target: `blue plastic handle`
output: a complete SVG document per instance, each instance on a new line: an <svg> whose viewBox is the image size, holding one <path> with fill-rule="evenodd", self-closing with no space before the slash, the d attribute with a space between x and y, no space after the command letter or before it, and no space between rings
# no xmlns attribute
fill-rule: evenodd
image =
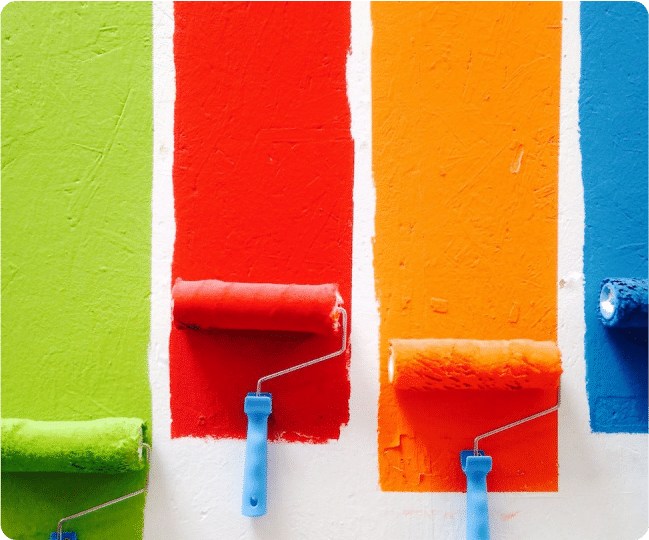
<svg viewBox="0 0 649 540"><path fill-rule="evenodd" d="M492 460L491 456L479 455L474 455L473 451L462 451L461 456L462 468L467 478L467 513L466 540L490 540L486 477L492 466Z"/></svg>
<svg viewBox="0 0 649 540"><path fill-rule="evenodd" d="M66 531L62 533L62 540L77 540L76 532ZM50 535L49 539L52 540L58 540L58 536L57 532L52 532Z"/></svg>
<svg viewBox="0 0 649 540"><path fill-rule="evenodd" d="M271 393L249 393L245 399L244 410L248 418L247 438L244 471L243 498L242 511L243 515L249 517L256 517L266 514L267 490L267 420L272 410Z"/></svg>

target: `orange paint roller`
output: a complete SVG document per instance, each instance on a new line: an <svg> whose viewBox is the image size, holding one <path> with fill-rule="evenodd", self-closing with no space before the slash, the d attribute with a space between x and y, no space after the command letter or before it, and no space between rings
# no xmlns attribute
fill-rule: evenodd
<svg viewBox="0 0 649 540"><path fill-rule="evenodd" d="M390 356L388 368L389 379L396 389L407 390L483 389L515 390L529 388L549 389L557 387L562 370L559 350L553 342L521 339L517 340L486 341L462 339L392 339L390 343Z"/></svg>
<svg viewBox="0 0 649 540"><path fill-rule="evenodd" d="M343 354L347 346L347 313L341 306L342 300L334 283L320 285L233 283L216 280L186 281L177 279L172 290L174 322L178 328L216 328L234 330L292 331L325 334L335 331L342 326L342 344L340 349L329 354L263 377L258 380L256 390L248 394L244 403L244 411L248 418L242 509L243 515L251 517L263 516L266 512L267 470L267 421L272 409L271 394L261 392L262 382L315 364ZM342 316L342 325L338 321Z"/></svg>
<svg viewBox="0 0 649 540"><path fill-rule="evenodd" d="M487 341L459 339L392 339L390 343L390 356L388 366L389 379L396 389L418 391L473 390L505 390L518 391L526 389L558 390L562 370L560 352L555 343L547 341L536 341L523 339L507 341ZM480 435L474 439L474 449L461 451L460 462L467 479L467 515L466 540L490 540L488 516L486 477L492 466L492 458L477 449L479 440L556 411L559 403L554 407Z"/></svg>

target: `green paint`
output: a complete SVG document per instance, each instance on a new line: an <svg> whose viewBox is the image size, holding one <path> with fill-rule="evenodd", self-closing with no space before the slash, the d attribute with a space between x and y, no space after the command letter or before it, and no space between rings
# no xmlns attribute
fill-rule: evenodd
<svg viewBox="0 0 649 540"><path fill-rule="evenodd" d="M131 418L112 418L84 421L39 421L23 419L3 419L1 423L2 444L1 448L2 470L14 472L58 472L114 474L144 469L145 464L144 451L142 447L143 423L141 419Z"/></svg>
<svg viewBox="0 0 649 540"><path fill-rule="evenodd" d="M18 2L7 5L2 12L2 329L1 402L3 418L80 421L109 417L141 417L151 429L151 398L147 369L147 347L149 342L152 142L152 18L150 2L81 3ZM55 530L58 519L143 487L146 472L111 475L54 473L2 473L2 530L15 540L42 540ZM68 523L83 540L139 539L142 535L144 497L140 496Z"/></svg>

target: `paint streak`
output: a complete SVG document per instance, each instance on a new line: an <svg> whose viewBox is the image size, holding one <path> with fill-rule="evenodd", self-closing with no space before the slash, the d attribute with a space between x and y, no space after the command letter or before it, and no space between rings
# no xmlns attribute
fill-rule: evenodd
<svg viewBox="0 0 649 540"><path fill-rule="evenodd" d="M464 491L467 482L460 466L460 450L471 448L474 436L557 404L556 390L398 392L387 382L388 340L398 338L530 339L556 341L557 310L556 285L559 99L562 4L558 3L376 3L372 5L374 36L372 73L373 105L373 159L377 196L375 256L376 291L380 301L380 384L378 449L381 488L388 491ZM557 414L552 414L485 440L480 446L495 459L488 489L498 491L553 491L557 489Z"/></svg>
<svg viewBox="0 0 649 540"><path fill-rule="evenodd" d="M55 421L82 421L113 417L139 417L151 428L151 394L147 371L151 287L152 67L151 4L147 2L12 2L2 12L2 416ZM146 471L118 475L47 473L13 473L2 471L2 528L7 537L34 540L48 538L60 519L144 487ZM116 505L109 520L100 511L73 523L79 537L89 540L112 538L135 540L142 538L143 496Z"/></svg>
<svg viewBox="0 0 649 540"><path fill-rule="evenodd" d="M583 2L581 7L582 61L580 92L580 137L585 206L585 222L584 253L587 387L592 431L609 433L620 432L644 433L648 430L647 399L647 329L604 328L598 316L600 285L604 278L647 277L648 154L647 55L647 10L642 4L633 2Z"/></svg>
<svg viewBox="0 0 649 540"><path fill-rule="evenodd" d="M350 314L353 156L345 73L351 26L349 3L227 3L180 2L175 4L175 54L177 87L175 117L176 148L173 175L177 232L172 270L173 279L195 280L208 279L253 283L337 284L345 306ZM341 334L316 335L303 333L235 330L173 330L170 337L170 362L172 437L184 436L245 438L244 396L255 389L257 378L339 349ZM343 356L265 383L263 390L273 393L273 413L269 420L269 438L276 440L323 442L336 438L349 417L348 351Z"/></svg>

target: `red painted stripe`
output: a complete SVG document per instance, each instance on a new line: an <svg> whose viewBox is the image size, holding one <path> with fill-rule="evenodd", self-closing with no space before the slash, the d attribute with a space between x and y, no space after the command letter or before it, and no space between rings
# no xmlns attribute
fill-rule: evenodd
<svg viewBox="0 0 649 540"><path fill-rule="evenodd" d="M337 284L345 306L350 312L351 274L353 153L345 69L350 40L350 3L247 3L179 2L175 4L174 50L176 66L175 152L173 175L177 232L172 270L173 279L195 280L210 279L254 283ZM341 334L316 335L301 333L237 330L181 330L173 327L170 338L170 364L172 436L245 437L246 423L243 404L246 393L254 390L259 377L337 350ZM269 438L319 442L337 438L349 415L348 353L342 357L266 382L262 389L273 394L273 414L269 421Z"/></svg>

